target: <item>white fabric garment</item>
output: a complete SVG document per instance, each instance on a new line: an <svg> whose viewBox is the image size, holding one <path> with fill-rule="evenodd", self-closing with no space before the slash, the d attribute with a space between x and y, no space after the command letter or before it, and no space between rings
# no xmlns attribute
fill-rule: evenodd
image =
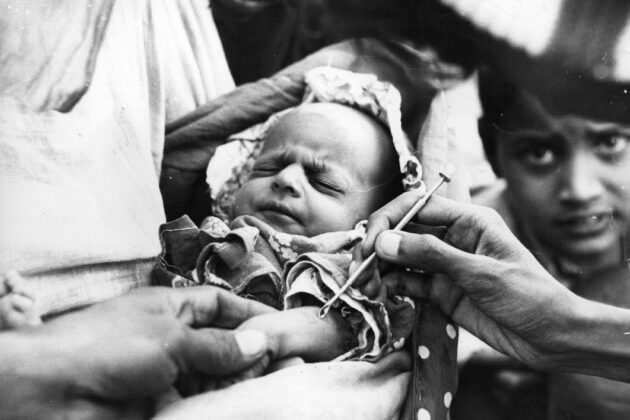
<svg viewBox="0 0 630 420"><path fill-rule="evenodd" d="M409 356L400 351L387 356L376 363L350 361L304 364L287 368L265 376L239 383L224 389L205 393L179 401L158 413L157 419L178 419L199 420L211 418L215 420L244 419L273 420L294 420L348 419L379 420L398 419L400 409L404 401L410 377L409 368Z"/></svg>
<svg viewBox="0 0 630 420"><path fill-rule="evenodd" d="M14 268L30 281L42 313L52 313L111 297L148 282L148 272L159 250L158 227L165 220L158 185L158 174L162 156L165 124L235 87L206 0L57 0L52 2L0 0L0 28L3 35L0 44L0 273Z"/></svg>

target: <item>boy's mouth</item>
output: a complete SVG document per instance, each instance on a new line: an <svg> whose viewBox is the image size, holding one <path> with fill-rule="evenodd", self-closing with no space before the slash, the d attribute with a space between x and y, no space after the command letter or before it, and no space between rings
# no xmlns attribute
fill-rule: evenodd
<svg viewBox="0 0 630 420"><path fill-rule="evenodd" d="M599 235L610 229L614 222L613 212L609 211L591 211L589 212L582 212L568 213L562 216L555 218L554 223L565 232L572 236L581 237L591 237Z"/></svg>

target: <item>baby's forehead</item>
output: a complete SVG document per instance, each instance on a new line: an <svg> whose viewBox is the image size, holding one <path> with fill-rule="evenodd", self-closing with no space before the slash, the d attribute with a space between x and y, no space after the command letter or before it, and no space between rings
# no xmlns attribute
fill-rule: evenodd
<svg viewBox="0 0 630 420"><path fill-rule="evenodd" d="M284 139L306 140L310 139L335 140L353 146L357 139L362 139L364 143L377 141L391 144L391 138L388 132L376 119L365 113L352 107L334 103L308 103L299 106L279 119L269 131L265 140L272 144Z"/></svg>
<svg viewBox="0 0 630 420"><path fill-rule="evenodd" d="M330 102L319 102L315 103L304 103L298 106L288 114L301 114L305 115L312 114L318 114L327 116L331 118L338 119L343 117L343 115L354 115L367 120L373 120L373 118L364 112L347 105Z"/></svg>
<svg viewBox="0 0 630 420"><path fill-rule="evenodd" d="M365 126L372 126L382 128L375 118L363 112L352 107L336 103L307 103L299 106L284 116L279 122L290 120L309 121L319 121L326 120L336 128L355 129L359 129Z"/></svg>
<svg viewBox="0 0 630 420"><path fill-rule="evenodd" d="M343 168L343 171L363 179L367 183L380 182L383 178L390 177L398 171L398 160L389 131L373 118L361 111L343 105L328 103L316 103L300 106L280 119L269 132L259 159L270 158L278 158L286 160L296 159L316 167Z"/></svg>

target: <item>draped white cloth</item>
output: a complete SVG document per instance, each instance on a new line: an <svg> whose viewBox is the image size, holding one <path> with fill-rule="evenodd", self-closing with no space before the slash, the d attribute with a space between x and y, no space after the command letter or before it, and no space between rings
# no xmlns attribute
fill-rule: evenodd
<svg viewBox="0 0 630 420"><path fill-rule="evenodd" d="M42 313L52 313L122 294L131 288L148 283L148 272L159 249L158 226L165 221L158 183L166 124L234 87L207 0L36 0L18 1L0 0L0 166L0 272L15 268L32 284Z"/></svg>

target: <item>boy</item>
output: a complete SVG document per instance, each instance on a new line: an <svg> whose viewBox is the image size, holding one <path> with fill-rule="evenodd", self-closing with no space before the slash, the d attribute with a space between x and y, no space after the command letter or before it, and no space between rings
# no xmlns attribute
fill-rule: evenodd
<svg viewBox="0 0 630 420"><path fill-rule="evenodd" d="M497 174L505 180L505 189L494 191L480 201L499 211L517 234L554 276L584 297L626 307L630 306L630 292L625 243L630 222L630 124L612 118L608 120L559 111L561 102L588 102L589 97L572 97L569 91L552 107L538 96L514 86L491 70L480 71L479 86L483 115L479 121L479 130L488 158ZM630 414L630 386L609 380L574 374L552 374L550 380L548 413L551 419L606 419L627 418Z"/></svg>

